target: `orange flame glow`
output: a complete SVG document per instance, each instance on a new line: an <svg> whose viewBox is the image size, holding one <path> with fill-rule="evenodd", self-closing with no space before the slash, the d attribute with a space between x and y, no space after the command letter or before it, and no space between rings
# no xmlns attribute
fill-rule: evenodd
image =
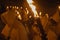
<svg viewBox="0 0 60 40"><path fill-rule="evenodd" d="M18 19L22 20L22 18L19 12L20 11L15 10L15 11L17 14Z"/></svg>
<svg viewBox="0 0 60 40"><path fill-rule="evenodd" d="M35 5L32 4L35 3L31 0L27 0L28 3L34 14L34 17L39 17L37 12L36 9Z"/></svg>

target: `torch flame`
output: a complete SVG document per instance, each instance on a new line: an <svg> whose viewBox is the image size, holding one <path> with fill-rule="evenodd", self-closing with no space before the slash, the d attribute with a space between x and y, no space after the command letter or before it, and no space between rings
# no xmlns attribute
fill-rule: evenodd
<svg viewBox="0 0 60 40"><path fill-rule="evenodd" d="M18 19L22 20L22 18L19 12L20 11L15 10L15 11L17 14Z"/></svg>
<svg viewBox="0 0 60 40"><path fill-rule="evenodd" d="M31 0L27 0L28 3L31 4L34 2Z"/></svg>
<svg viewBox="0 0 60 40"><path fill-rule="evenodd" d="M34 17L39 17L37 12L36 9L35 5L33 5L33 1L31 0L27 0L28 3L32 10L34 14Z"/></svg>

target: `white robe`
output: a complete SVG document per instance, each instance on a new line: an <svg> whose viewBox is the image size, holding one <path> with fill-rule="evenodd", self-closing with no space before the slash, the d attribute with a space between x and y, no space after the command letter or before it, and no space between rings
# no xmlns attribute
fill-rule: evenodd
<svg viewBox="0 0 60 40"><path fill-rule="evenodd" d="M16 14L14 10L9 10L9 11L7 11L6 13L2 14L2 19L7 24L4 30L2 32L7 37L8 37L8 35L10 35L11 38L10 38L10 40L28 40L27 33L24 26L22 25L22 23L19 22L16 18ZM10 29L11 29L11 32L10 32ZM9 33L11 33L9 34ZM12 29L11 28L12 28Z"/></svg>

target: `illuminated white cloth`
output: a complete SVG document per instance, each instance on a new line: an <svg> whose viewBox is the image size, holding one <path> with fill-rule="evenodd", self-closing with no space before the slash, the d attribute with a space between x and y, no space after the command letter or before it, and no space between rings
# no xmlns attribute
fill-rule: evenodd
<svg viewBox="0 0 60 40"><path fill-rule="evenodd" d="M26 33L25 27L22 25L22 23L19 22L16 18L17 15L15 14L14 10L11 10L3 14L2 14L2 19L8 25L8 27L6 26L6 28L3 31L2 33L8 32L5 35L7 34L8 37L8 33L9 31L8 30L9 30L9 28L13 28L13 30L11 31L11 35L10 35L11 36L11 39L10 40L28 40L28 38L27 38L27 33ZM8 29L7 29L8 28Z"/></svg>

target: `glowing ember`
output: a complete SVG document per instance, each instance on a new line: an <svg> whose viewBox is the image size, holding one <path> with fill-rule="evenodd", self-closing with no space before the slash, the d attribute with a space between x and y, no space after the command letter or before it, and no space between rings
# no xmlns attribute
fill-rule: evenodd
<svg viewBox="0 0 60 40"><path fill-rule="evenodd" d="M34 17L39 17L37 11L36 12L36 8L33 4L33 1L31 0L27 0L28 3L32 10L34 14Z"/></svg>

